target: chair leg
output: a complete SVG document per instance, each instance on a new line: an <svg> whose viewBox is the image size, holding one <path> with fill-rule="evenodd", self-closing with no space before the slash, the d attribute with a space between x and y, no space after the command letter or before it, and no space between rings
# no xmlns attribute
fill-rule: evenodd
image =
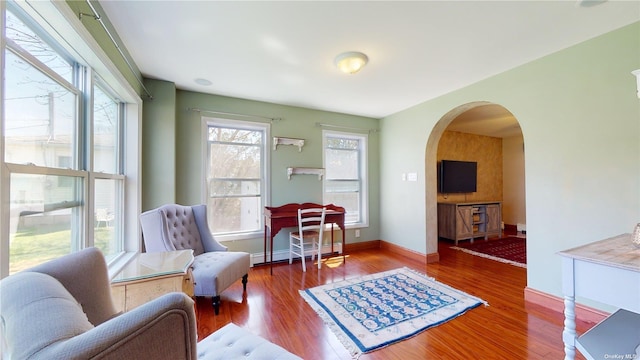
<svg viewBox="0 0 640 360"><path fill-rule="evenodd" d="M218 296L214 296L212 300L212 304L214 309L215 316L219 314L221 299L219 295Z"/></svg>
<svg viewBox="0 0 640 360"><path fill-rule="evenodd" d="M293 246L292 241L293 243L293 239L290 234L289 241L289 264L292 264L292 256Z"/></svg>
<svg viewBox="0 0 640 360"><path fill-rule="evenodd" d="M321 239L319 239L317 244L318 248L317 260L318 262L318 269L321 269L321 254L322 248L321 243Z"/></svg>
<svg viewBox="0 0 640 360"><path fill-rule="evenodd" d="M300 236L300 246L301 252L300 250L302 264L303 272L306 272L306 263L305 256L304 245L303 241L304 241L302 236Z"/></svg>
<svg viewBox="0 0 640 360"><path fill-rule="evenodd" d="M311 261L314 261L315 257L315 253L316 249L315 245L315 241L314 241L310 244L312 244L311 255Z"/></svg>
<svg viewBox="0 0 640 360"><path fill-rule="evenodd" d="M243 291L246 292L247 285L248 279L248 274L246 274L242 277Z"/></svg>

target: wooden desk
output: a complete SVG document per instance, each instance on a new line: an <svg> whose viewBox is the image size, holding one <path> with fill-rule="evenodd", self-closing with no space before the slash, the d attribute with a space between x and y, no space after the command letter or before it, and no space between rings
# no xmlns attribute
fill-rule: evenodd
<svg viewBox="0 0 640 360"><path fill-rule="evenodd" d="M295 203L291 203L277 207L265 207L264 214L265 229L264 234L264 262L267 263L267 236L269 239L269 248L270 252L269 261L271 268L273 259L273 239L282 228L298 226L297 211L301 209L325 207L327 211L325 215L325 224L331 223L332 227L331 236L331 252L334 252L333 224L337 224L342 231L342 251L344 256L345 248L345 208L331 204L327 205L322 205L311 203L305 203L301 204Z"/></svg>
<svg viewBox="0 0 640 360"><path fill-rule="evenodd" d="M565 347L565 360L574 360L576 345L587 359L600 358L613 358L619 354L621 359L633 359L634 350L640 340L640 317L634 314L640 313L640 249L633 247L629 233L613 237L557 253L562 256L563 293L565 301L563 340ZM604 320L580 337L576 334L575 321L575 296L584 297L623 309ZM637 329L635 334L620 333L625 326ZM631 335L631 342L624 340L627 335Z"/></svg>
<svg viewBox="0 0 640 360"><path fill-rule="evenodd" d="M180 251L145 253L138 253L111 281L111 287L112 297L118 311L128 311L134 308L169 292L184 292L193 298L193 278L191 274L191 265L194 261L193 250L178 250Z"/></svg>

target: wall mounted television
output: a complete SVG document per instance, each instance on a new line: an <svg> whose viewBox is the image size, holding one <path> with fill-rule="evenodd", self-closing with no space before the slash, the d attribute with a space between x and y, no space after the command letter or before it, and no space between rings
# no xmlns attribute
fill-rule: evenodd
<svg viewBox="0 0 640 360"><path fill-rule="evenodd" d="M438 192L443 194L454 193L469 193L477 191L477 162L448 160L443 160L439 163L438 170Z"/></svg>

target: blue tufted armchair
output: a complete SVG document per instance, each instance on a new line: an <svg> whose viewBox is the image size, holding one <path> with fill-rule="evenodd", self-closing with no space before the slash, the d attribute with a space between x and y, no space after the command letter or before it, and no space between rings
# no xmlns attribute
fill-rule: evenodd
<svg viewBox="0 0 640 360"><path fill-rule="evenodd" d="M219 314L220 300L220 294L241 277L245 293L250 263L250 255L245 252L229 252L226 247L214 239L207 225L205 205L186 206L175 204L168 204L145 212L140 215L140 219L145 247L147 252L156 252L192 249L194 253L194 261L192 267L194 282L194 296L211 296L215 314Z"/></svg>

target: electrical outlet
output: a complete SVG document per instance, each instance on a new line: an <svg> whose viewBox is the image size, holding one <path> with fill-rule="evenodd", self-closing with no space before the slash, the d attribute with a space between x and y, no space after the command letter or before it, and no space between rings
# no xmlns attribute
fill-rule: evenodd
<svg viewBox="0 0 640 360"><path fill-rule="evenodd" d="M360 237L360 229L356 229L355 232L355 237L358 238Z"/></svg>

